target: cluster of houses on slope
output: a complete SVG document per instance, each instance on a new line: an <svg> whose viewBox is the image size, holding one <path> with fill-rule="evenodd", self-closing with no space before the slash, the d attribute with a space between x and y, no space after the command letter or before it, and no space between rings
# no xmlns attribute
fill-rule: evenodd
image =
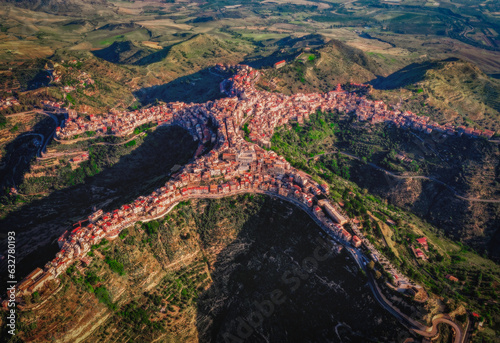
<svg viewBox="0 0 500 343"><path fill-rule="evenodd" d="M6 98L0 98L0 111L3 110L4 110L10 107L19 105L19 104L18 100L14 97L10 97Z"/></svg>
<svg viewBox="0 0 500 343"><path fill-rule="evenodd" d="M317 110L325 112L332 111L338 111L353 115L360 121L367 121L373 124L380 123L391 123L399 127L411 128L429 133L434 131L451 135L466 135L490 139L496 132L489 130L479 130L460 126L442 125L430 121L429 117L419 116L409 111L402 111L391 109L382 101L376 101L368 100L365 95L358 95L368 93L369 85L355 85L360 89L366 88L364 92L344 92L339 84L334 91L326 93L295 94L291 96L257 90L253 84L260 74L247 66L246 68L240 68L238 73L230 79L223 81L220 88L224 91L230 86L230 91L225 92L230 96L239 96L246 117L251 116L248 127L249 131L249 139L263 146L269 146L272 135L276 126L280 126L290 121L301 123L309 119L309 115Z"/></svg>
<svg viewBox="0 0 500 343"><path fill-rule="evenodd" d="M288 198L292 201L302 203L304 207L308 208L341 238L348 242L353 237L342 227L347 221L328 200L318 200L318 196L328 193L328 186L319 184L310 178L310 176L291 167L283 158L241 139L235 145L221 150L217 149L187 165L162 187L147 196L141 196L132 203L124 205L107 214L100 210L89 216L89 224L66 232L58 239L60 250L52 261L46 264L42 273L31 274L18 286L18 296L22 296L31 290L40 288L44 283L57 277L76 261L85 259L92 246L99 243L103 238L111 240L117 237L122 230L138 221L145 221L160 217L177 203L192 198L214 198L249 192L273 194Z"/></svg>
<svg viewBox="0 0 500 343"><path fill-rule="evenodd" d="M68 110L64 108L64 103L62 102L56 102L48 100L43 100L41 103L43 108L49 111L59 111L63 110L68 111ZM71 111L72 115L72 117L76 117L76 113L75 111Z"/></svg>
<svg viewBox="0 0 500 343"><path fill-rule="evenodd" d="M441 125L435 122L431 122L429 117L423 116L419 116L409 111L402 112L398 110L391 109L382 101L376 101L368 100L364 97L357 98L357 106L353 112L359 121L368 121L373 124L378 123L392 123L399 127L406 127L411 128L428 133L436 132L443 133L450 135L460 135L464 134L469 136L482 137L489 139L496 133L490 130L481 130L469 128L462 126L455 127L452 125Z"/></svg>
<svg viewBox="0 0 500 343"><path fill-rule="evenodd" d="M122 230L138 221L150 220L162 216L178 202L191 198L208 197L220 197L247 192L256 192L274 194L285 197L310 209L319 218L347 242L352 238L342 226L347 221L328 200L318 200L322 194L328 195L328 185L319 184L308 175L291 167L285 159L272 151L267 151L255 144L245 141L239 134L239 127L244 116L242 111L238 107L238 99L233 97L197 106L177 103L164 105L171 110L171 122L182 126L189 130L195 139L205 142L209 140L215 143L215 148L205 155L199 157L176 173L166 184L149 195L139 197L132 203L124 205L110 213L103 213L102 209L89 216L89 224L66 232L58 240L60 250L52 261L46 263L41 277L38 273L32 274L21 283L20 296L31 289L24 286L37 282L37 287L41 287L39 282L45 282L58 276L77 260L85 259L92 246L100 242L103 238L112 239L116 238ZM212 133L209 128L215 128Z"/></svg>
<svg viewBox="0 0 500 343"><path fill-rule="evenodd" d="M192 133L195 139L205 143L209 141L215 142L215 138L209 126L209 113L213 103L197 104L188 104L178 102L152 107L138 111L110 114L102 116L89 115L88 120L76 116L67 120L65 126L56 128L56 134L58 139L70 139L76 135L91 131L103 134L110 134L118 136L124 136L131 133L139 126L153 122L159 125L180 125Z"/></svg>
<svg viewBox="0 0 500 343"><path fill-rule="evenodd" d="M325 111L337 111L354 115L358 120L373 123L392 123L399 127L409 127L429 133L435 131L450 134L462 134L491 138L495 132L488 130L481 131L463 127L444 126L430 121L428 117L420 116L408 111L390 110L385 102L368 100L365 95L360 95L356 92L346 92L338 85L336 90L325 93L297 94L290 96L258 90L254 87L254 83L260 77L260 73L248 66L239 65L225 67L218 64L217 68L223 71L230 69L236 70L236 74L220 83L220 90L230 97L201 104L175 102L136 111L111 114L99 116L90 115L88 119L77 117L68 119L65 127L56 129L58 139L69 139L86 131L93 131L104 134L108 133L120 136L129 134L138 126L146 123L155 122L159 124L177 124L198 131L197 139L210 139L205 136L205 130L210 131L206 125L209 118L215 120L214 125L218 126L227 120L233 122L226 124L234 127L234 123L249 117L248 127L250 140L263 146L268 146L275 127L285 124L291 120L300 123L309 120L309 114L318 110ZM358 88L368 88L368 85L358 85Z"/></svg>
<svg viewBox="0 0 500 343"><path fill-rule="evenodd" d="M68 93L74 90L78 87L81 88L85 88L91 86L95 84L95 82L91 75L86 72L79 71L76 78L79 83L73 83L70 85L63 86L63 90ZM58 83L62 81L62 70L58 69L57 68L53 69L47 66L45 70L51 75L51 83ZM67 63L75 65L80 62L75 60L73 60L77 62L70 61ZM73 70L73 66L69 66L68 69Z"/></svg>
<svg viewBox="0 0 500 343"><path fill-rule="evenodd" d="M377 113L384 113L387 107L379 102L370 102L352 93L343 91L340 87L330 93L288 96L258 91L253 85L259 76L259 72L247 66L236 65L229 68L236 70L236 75L220 84L221 88L229 97L200 104L175 102L138 111L113 114L101 117L90 116L88 121L74 115L70 116L65 127L57 130L58 138L65 139L86 131L110 132L116 135L123 135L133 131L135 127L153 121L159 124L173 124L183 126L201 144L211 142L215 146L207 155L200 156L173 175L166 184L149 195L139 197L135 201L109 213L98 211L91 215L87 226L75 228L59 238L60 250L54 259L46 264L42 273L24 280L22 284L42 283L59 275L77 260L86 259L88 250L104 238L113 239L125 228L140 220L144 221L159 218L180 201L199 197L213 198L248 192L257 192L273 194L290 199L306 208L343 241L350 241L358 248L365 240L359 232L354 237L342 227L348 220L335 205L324 198L328 193L327 185L320 185L308 175L295 169L282 157L271 151L266 151L258 145L244 140L238 129L249 119L250 140L264 146L268 145L275 127L291 120L303 121L308 119L308 114L318 109L325 111L334 109L373 117ZM378 110L370 112L368 108ZM371 250L376 249L369 244Z"/></svg>

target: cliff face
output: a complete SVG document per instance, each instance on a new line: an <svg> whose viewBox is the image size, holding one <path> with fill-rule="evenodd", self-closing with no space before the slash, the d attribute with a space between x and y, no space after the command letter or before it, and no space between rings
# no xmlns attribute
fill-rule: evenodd
<svg viewBox="0 0 500 343"><path fill-rule="evenodd" d="M19 329L22 339L31 342L54 340L61 342L184 341L223 341L245 337L252 341L274 341L297 340L304 342L341 338L345 342L355 341L362 337L388 342L399 341L409 333L378 306L357 267L347 256L322 238L322 233L307 215L288 204L262 196L244 196L213 201L204 200L180 205L160 222L150 222L130 228L114 241L95 247L89 257L91 261L88 267L74 265L62 277L56 292L47 290L21 314Z"/></svg>

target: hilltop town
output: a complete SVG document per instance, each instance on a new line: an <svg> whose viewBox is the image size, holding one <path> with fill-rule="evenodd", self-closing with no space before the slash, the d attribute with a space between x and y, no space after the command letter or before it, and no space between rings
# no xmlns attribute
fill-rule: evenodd
<svg viewBox="0 0 500 343"><path fill-rule="evenodd" d="M443 125L430 121L429 117L417 115L409 111L402 111L392 108L382 101L369 100L366 95L370 92L371 86L362 84L352 84L357 90L349 92L343 90L339 84L336 90L325 93L297 94L290 96L258 90L254 85L261 73L247 66L231 66L217 65L216 70L223 72L234 68L239 71L232 77L221 82L220 91L227 94L228 98L202 104L175 102L129 112L122 112L101 116L89 115L88 120L78 116L73 110L64 128L58 127L56 131L58 139L68 139L88 131L93 131L100 134L111 134L123 137L133 132L134 128L146 123L155 122L159 125L168 124L178 124L197 133L193 136L204 143L210 140L215 141L206 125L210 117L217 122L225 123L224 127L228 130L227 125L232 129L235 121L241 124L248 121L249 137L251 141L263 146L268 146L275 127L294 121L301 123L309 119L309 114L317 110L326 111L338 111L354 116L360 121L367 121L372 124L389 123L399 127L416 129L427 133L438 132L450 135L465 135L490 139L495 133L494 131L469 128L463 126ZM206 121L196 122L200 112ZM228 111L232 112L229 117ZM232 139L231 135L226 138Z"/></svg>
<svg viewBox="0 0 500 343"><path fill-rule="evenodd" d="M259 77L259 72L247 66L230 66L238 71L233 77L222 82L219 87L230 97L202 104L170 103L138 111L109 115L101 117L92 116L86 121L71 112L65 126L57 128L57 137L62 140L71 138L86 131L93 131L121 136L131 133L137 126L154 121L159 125L178 125L186 129L200 145L194 160L175 173L165 185L147 196L141 196L133 202L108 213L98 210L88 216L88 224L65 232L58 240L60 250L52 261L28 275L17 287L17 297L42 289L49 280L53 280L75 262L89 263L88 251L103 239L114 240L121 231L139 221L145 222L162 217L180 202L193 198L216 198L251 192L272 195L294 203L306 211L332 238L349 247L352 253L363 245L369 252L371 258L382 263L398 283L403 282L411 286L415 286L391 265L362 234L355 223L351 222L352 234L342 226L350 221L337 204L328 200L329 189L327 184L317 182L309 175L292 167L283 157L265 149L276 127L292 121L303 122L315 110L330 111L337 110L352 113L362 120L370 117L373 123L382 118L402 126L419 125L427 130L435 127L431 124L420 123L420 118L412 114L388 111L386 106L377 102L372 102L354 92L343 91L339 85L335 91L324 94L316 94L287 96L259 91L253 86ZM240 127L248 121L249 136L246 141ZM214 146L208 153L201 155L209 146ZM217 65L222 72L230 67ZM59 107L57 103L44 105ZM366 90L367 86L357 85Z"/></svg>
<svg viewBox="0 0 500 343"><path fill-rule="evenodd" d="M500 244L500 93L500 1L448 1L419 3L412 1L219 1L47 1L7 0L0 10L0 125L1 235L0 267L6 288L0 296L2 339L14 341L86 341L90 342L225 341L247 322L256 336L232 340L300 341L305 342L328 340L398 342L500 342ZM278 288L287 299L269 315L260 310ZM309 257L318 250L335 253L310 273L315 264ZM282 278L289 272L289 279L299 278L300 289ZM264 316L256 328L254 310Z"/></svg>

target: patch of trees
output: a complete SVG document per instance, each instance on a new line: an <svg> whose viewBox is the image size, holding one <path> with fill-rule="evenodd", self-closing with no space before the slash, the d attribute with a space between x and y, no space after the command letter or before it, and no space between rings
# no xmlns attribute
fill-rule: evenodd
<svg viewBox="0 0 500 343"><path fill-rule="evenodd" d="M203 213L199 216L195 216L195 220L197 227L199 233L203 243L205 246L209 246L216 238L213 234L214 229L216 225L219 220L220 209L221 205L217 202L213 201L209 201Z"/></svg>
<svg viewBox="0 0 500 343"><path fill-rule="evenodd" d="M105 261L108 265L112 271L122 276L126 274L124 268L123 264L115 260L108 257L107 258L106 256Z"/></svg>
<svg viewBox="0 0 500 343"><path fill-rule="evenodd" d="M153 122L149 122L151 123L146 123L141 125L141 126L135 128L134 131L134 135L136 135L143 132L147 131L151 128L157 126L157 124Z"/></svg>
<svg viewBox="0 0 500 343"><path fill-rule="evenodd" d="M100 302L106 305L110 310L115 311L116 311L117 307L115 303L113 303L110 295L108 291L105 286L100 286L96 288L94 292L96 296L99 301Z"/></svg>
<svg viewBox="0 0 500 343"><path fill-rule="evenodd" d="M161 223L155 220L149 222L141 224L142 229L150 236L155 235L158 231L161 225Z"/></svg>

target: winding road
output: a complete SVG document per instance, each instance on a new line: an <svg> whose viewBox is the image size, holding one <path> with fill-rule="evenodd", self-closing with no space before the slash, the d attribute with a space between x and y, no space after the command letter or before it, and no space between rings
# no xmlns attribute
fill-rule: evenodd
<svg viewBox="0 0 500 343"><path fill-rule="evenodd" d="M132 141L138 137L139 137L145 134L147 132L142 132L138 134L125 141L117 143L101 142L93 143L89 145L99 145L114 146L123 145Z"/></svg>
<svg viewBox="0 0 500 343"><path fill-rule="evenodd" d="M368 277L368 284L375 298L380 305L404 325L418 334L427 337L435 337L438 332L438 324L443 323L450 325L453 329L455 333L455 338L454 343L463 343L464 339L462 328L445 315L439 315L433 318L431 327L428 327L421 323L404 314L385 297L370 270L367 270L366 264L369 259L360 250L356 248L349 242L337 237L331 228L326 225L313 213L312 209L300 201L271 192L258 189L242 189L235 191L216 195L208 194L195 194L187 196L176 197L173 203L164 211L154 216L143 217L139 220L145 222L160 218L164 216L172 210L180 201L184 201L189 199L210 198L219 198L231 196L239 194L250 193L265 194L288 202L305 211L324 232L336 242L344 246L353 257L358 266L365 272ZM370 163L370 166L383 171L394 177L401 178L416 178L425 179L440 183L451 189L456 196L458 196L454 190L449 186L440 181L430 177L420 176L403 176L397 175L375 165ZM99 142L95 145L122 145L145 133L144 131L125 142L115 143ZM55 133L55 128L51 135L44 140L39 151L43 151L48 143ZM123 222L117 230L135 224L136 220L128 222ZM500 202L500 200L490 200L474 199L473 201ZM53 115L43 112L43 113L52 117L57 124L60 120ZM357 157L346 153L338 152L351 158L360 159ZM244 123L250 118L246 118Z"/></svg>
<svg viewBox="0 0 500 343"><path fill-rule="evenodd" d="M429 338L435 337L438 333L438 325L443 323L451 326L455 333L454 343L462 343L466 342L466 337L461 327L456 323L446 314L440 314L432 318L432 326L428 327L404 314L385 297L371 272L365 265L369 260L360 250L356 248L349 242L343 240L336 236L331 229L325 226L313 213L306 205L297 200L280 195L272 192L255 189L245 189L223 194L214 195L208 194L193 195L185 196L180 200L173 203L163 212L155 216L142 219L141 222L147 222L158 219L163 217L173 210L180 202L192 199L217 199L235 195L248 194L263 194L286 201L300 208L330 237L336 242L344 246L354 259L360 268L364 271L368 278L368 284L375 298L380 305L409 329L422 336ZM133 225L135 223L128 223L125 227Z"/></svg>
<svg viewBox="0 0 500 343"><path fill-rule="evenodd" d="M370 287L376 299L382 307L390 313L406 326L422 336L429 338L435 337L438 333L438 325L442 323L450 325L455 333L454 343L464 343L464 335L460 326L449 318L449 316L442 314L435 316L432 320L432 326L428 327L411 318L404 314L397 308L384 296L377 283L374 279L371 271L367 270L366 266L361 263L361 267L365 272L368 277ZM363 259L363 255L358 251L350 250L351 253L355 259Z"/></svg>
<svg viewBox="0 0 500 343"><path fill-rule="evenodd" d="M55 122L54 128L50 134L46 135L36 132L25 132L17 136L16 139L21 138L28 136L35 136L39 137L40 141L35 154L34 154L37 158L41 158L43 154L46 150L48 144L54 136L56 131L57 126L63 125L64 120L59 119L58 117L51 113L38 109L29 111L21 112L9 115L6 117L15 117L25 115L29 113L36 113L44 115L49 117ZM12 167L12 175L6 176L4 181L11 180L6 184L10 184L10 186L16 187L16 173L18 166L22 163L28 166L33 155L32 151L26 154L15 150L12 154L13 162L16 157L18 162Z"/></svg>

